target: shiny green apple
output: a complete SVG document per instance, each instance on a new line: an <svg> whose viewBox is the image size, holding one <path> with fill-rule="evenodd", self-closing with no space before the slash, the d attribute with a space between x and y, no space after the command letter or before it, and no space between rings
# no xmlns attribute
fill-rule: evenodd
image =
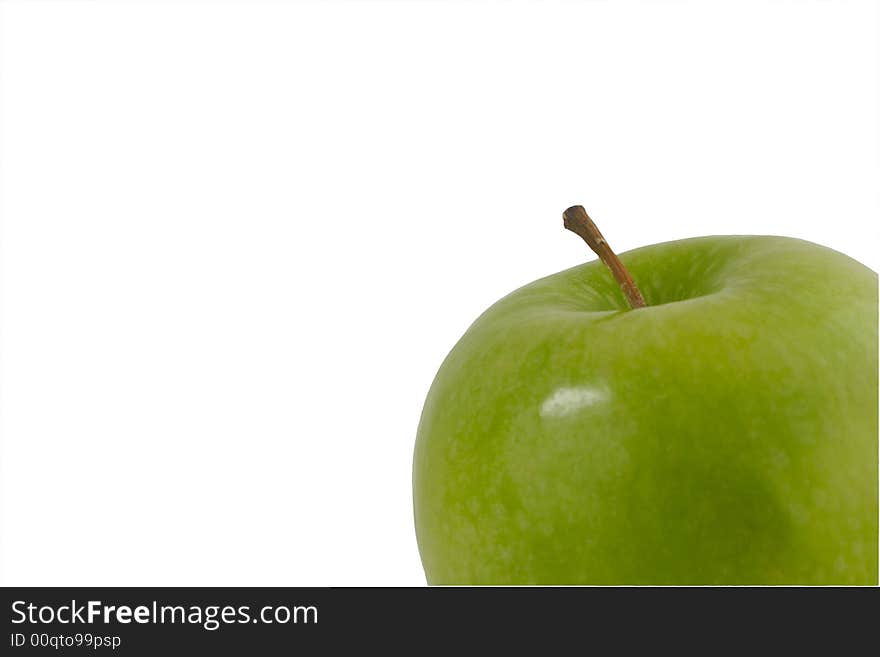
<svg viewBox="0 0 880 657"><path fill-rule="evenodd" d="M413 474L415 525L424 570L431 584L878 584L878 280L875 272L841 253L804 241L782 237L733 236L696 238L640 248L620 255L648 306L630 310L618 284L599 260L535 281L500 300L475 321L444 361L428 394L418 429Z"/></svg>

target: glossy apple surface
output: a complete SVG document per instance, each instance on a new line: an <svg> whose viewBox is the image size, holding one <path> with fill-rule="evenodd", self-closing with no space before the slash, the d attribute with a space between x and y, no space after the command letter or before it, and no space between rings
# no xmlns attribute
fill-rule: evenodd
<svg viewBox="0 0 880 657"><path fill-rule="evenodd" d="M647 247L620 254L649 306L631 311L609 272L597 260L538 280L503 298L476 320L444 361L429 392L419 425L414 458L414 511L419 548L429 584L878 584L878 373L877 274L842 253L789 237L700 237Z"/></svg>

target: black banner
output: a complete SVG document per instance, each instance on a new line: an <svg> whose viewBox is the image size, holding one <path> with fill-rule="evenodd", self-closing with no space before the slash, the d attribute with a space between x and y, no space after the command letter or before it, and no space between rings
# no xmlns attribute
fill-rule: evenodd
<svg viewBox="0 0 880 657"><path fill-rule="evenodd" d="M774 648L788 650L799 643L836 652L873 645L879 600L877 588L562 588L544 587L485 588L7 588L2 590L5 655L49 654L90 655L189 654L216 651L250 654L259 651L326 653L353 647L374 650L395 648L418 652L442 648L469 651L478 645L493 649L531 646L557 651L570 648L606 654L609 647L621 653L637 648L681 648L689 646L711 651L736 646L745 650Z"/></svg>

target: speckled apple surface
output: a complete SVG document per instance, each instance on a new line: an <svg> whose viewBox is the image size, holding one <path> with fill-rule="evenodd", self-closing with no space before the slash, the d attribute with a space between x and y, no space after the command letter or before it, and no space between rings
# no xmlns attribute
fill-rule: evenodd
<svg viewBox="0 0 880 657"><path fill-rule="evenodd" d="M731 236L696 238L647 247L620 254L649 306L631 311L614 280L598 260L533 282L500 300L475 321L444 361L428 394L417 433L413 477L415 522L420 553L429 584L878 584L878 338L876 273L841 253L791 238Z"/></svg>

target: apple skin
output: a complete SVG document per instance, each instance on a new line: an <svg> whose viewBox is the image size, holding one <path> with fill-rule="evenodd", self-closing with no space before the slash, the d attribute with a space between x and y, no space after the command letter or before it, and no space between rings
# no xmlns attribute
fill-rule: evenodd
<svg viewBox="0 0 880 657"><path fill-rule="evenodd" d="M805 241L781 237L729 236L696 238L640 248L620 255L648 302L647 308L629 309L614 279L598 260L532 282L500 300L475 321L444 361L426 399L416 438L413 479L416 533L424 570L430 584L643 584L647 585L878 584L878 274L845 255Z"/></svg>

